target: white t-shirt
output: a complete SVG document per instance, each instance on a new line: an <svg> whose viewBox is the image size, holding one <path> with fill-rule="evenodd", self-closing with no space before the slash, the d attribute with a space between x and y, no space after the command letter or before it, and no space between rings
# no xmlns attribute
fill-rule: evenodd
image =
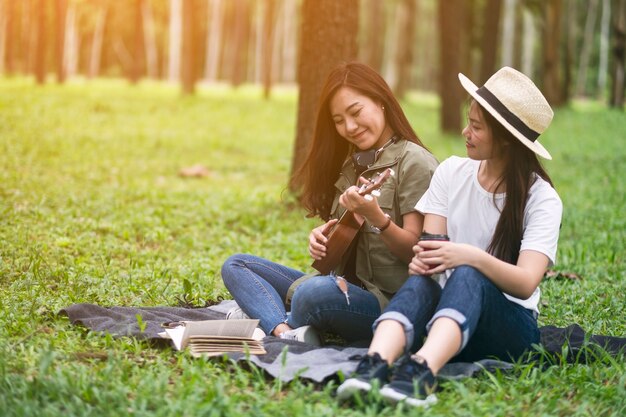
<svg viewBox="0 0 626 417"><path fill-rule="evenodd" d="M424 214L431 213L447 218L447 233L452 242L471 244L484 250L489 246L504 204L506 193L496 194L494 206L494 194L485 190L478 182L478 172L480 161L453 156L441 163L435 172L428 189L416 205L416 210ZM549 264L554 265L562 213L562 203L556 191L542 178L538 177L531 187L524 212L523 227L523 235L520 250L532 250L545 254L549 259ZM530 309L538 312L538 304L541 292L538 287L529 299L523 300L504 294L508 299ZM446 271L447 277L453 271Z"/></svg>

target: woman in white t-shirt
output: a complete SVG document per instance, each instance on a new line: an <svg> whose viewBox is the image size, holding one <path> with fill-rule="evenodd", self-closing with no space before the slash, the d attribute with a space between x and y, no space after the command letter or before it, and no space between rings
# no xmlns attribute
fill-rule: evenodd
<svg viewBox="0 0 626 417"><path fill-rule="evenodd" d="M357 392L370 390L374 381L382 385L381 395L391 401L406 401L409 405L424 406L436 401L437 373L449 361L474 361L487 358L516 360L540 341L537 320L540 291L538 286L547 268L554 263L562 212L561 200L536 155L551 159L550 153L536 140L552 121L553 112L542 94L528 77L512 68L503 67L479 88L463 75L459 73L460 82L472 97L467 124L463 131L468 158L450 157L438 167L427 191L415 206L425 216L424 233L448 235L450 241L420 241L414 248L415 255L409 266L410 277L374 324L375 333L367 355L360 361L354 376L346 380L338 389L338 398L346 398ZM443 289L432 285L433 275L440 274Z"/></svg>

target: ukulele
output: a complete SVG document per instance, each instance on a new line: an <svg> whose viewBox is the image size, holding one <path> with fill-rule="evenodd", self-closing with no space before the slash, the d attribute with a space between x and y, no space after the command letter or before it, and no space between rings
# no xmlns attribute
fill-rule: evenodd
<svg viewBox="0 0 626 417"><path fill-rule="evenodd" d="M328 229L323 231L323 234L328 237L326 255L322 259L314 261L311 266L322 274L327 275L336 268L362 226L365 219L361 216L346 210L337 223ZM369 183L362 185L358 192L362 196L367 199L372 199L371 194L378 197L380 194L379 189L388 178L394 175L394 171L390 168L388 168L371 179Z"/></svg>

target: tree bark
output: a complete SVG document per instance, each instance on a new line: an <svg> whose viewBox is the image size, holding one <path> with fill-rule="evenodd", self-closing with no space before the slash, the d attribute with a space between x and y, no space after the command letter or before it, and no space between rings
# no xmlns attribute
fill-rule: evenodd
<svg viewBox="0 0 626 417"><path fill-rule="evenodd" d="M77 5L74 3L70 3L68 9L66 20L65 38L64 47L64 71L67 78L76 75L78 67L78 57L80 40L76 22L76 9Z"/></svg>
<svg viewBox="0 0 626 417"><path fill-rule="evenodd" d="M56 69L56 76L58 84L63 84L66 77L64 65L65 43L66 18L67 12L67 0L56 0L55 3L56 31L55 57Z"/></svg>
<svg viewBox="0 0 626 417"><path fill-rule="evenodd" d="M154 79L158 78L158 50L155 37L156 35L154 19L152 7L149 1L145 0L142 3L142 17L143 33L145 49L146 72L148 77Z"/></svg>
<svg viewBox="0 0 626 417"><path fill-rule="evenodd" d="M271 92L272 82L272 64L273 42L273 34L275 10L275 0L265 0L265 7L263 16L262 45L262 51L261 68L264 98L269 98Z"/></svg>
<svg viewBox="0 0 626 417"><path fill-rule="evenodd" d="M285 17L283 20L283 33L284 35L282 43L282 82L293 82L296 78L297 56L297 21L297 7L296 0L286 0L284 5Z"/></svg>
<svg viewBox="0 0 626 417"><path fill-rule="evenodd" d="M605 96L606 83L608 70L609 44L611 2L610 0L602 0L601 32L600 45L600 49L599 53L600 57L598 71L597 96L601 98Z"/></svg>
<svg viewBox="0 0 626 417"><path fill-rule="evenodd" d="M108 4L102 4L98 12L92 43L89 65L89 70L88 75L90 79L98 76L100 72L100 67L102 52L102 48L106 23L106 19L108 14Z"/></svg>
<svg viewBox="0 0 626 417"><path fill-rule="evenodd" d="M535 62L535 47L537 36L537 30L535 16L529 9L523 9L523 26L522 55L521 71L530 77L534 76Z"/></svg>
<svg viewBox="0 0 626 417"><path fill-rule="evenodd" d="M8 10L8 5L2 0L0 0L0 74L4 73L5 65L5 56L7 40L7 32Z"/></svg>
<svg viewBox="0 0 626 417"><path fill-rule="evenodd" d="M182 27L182 0L170 0L169 34L169 39L168 74L168 80L171 82L176 82L180 80L181 64Z"/></svg>
<svg viewBox="0 0 626 417"><path fill-rule="evenodd" d="M464 31L463 24L464 20L462 0L438 1L439 12L440 64L439 93L441 101L441 127L444 132L457 133L461 131L461 107L464 95L457 76L461 69L462 62L461 57L461 36Z"/></svg>
<svg viewBox="0 0 626 417"><path fill-rule="evenodd" d="M575 65L574 61L577 35L577 0L565 0L565 7L566 11L564 28L565 44L563 50L563 83L562 96L564 101L566 102L570 100L572 93L573 69Z"/></svg>
<svg viewBox="0 0 626 417"><path fill-rule="evenodd" d="M411 79L413 59L413 52L415 35L416 9L416 5L415 0L403 0L398 5L397 25L397 29L396 68L397 73L394 91L398 98L403 98L407 91L411 85Z"/></svg>
<svg viewBox="0 0 626 417"><path fill-rule="evenodd" d="M467 0L465 3L465 22L464 24L467 29L467 33L465 41L465 45L462 58L461 71L471 79L475 80L480 77L476 76L477 72L475 55L479 48L481 32L479 34L478 25L477 13L479 10L476 0Z"/></svg>
<svg viewBox="0 0 626 417"><path fill-rule="evenodd" d="M514 39L515 22L516 10L516 4L517 0L504 0L504 11L502 19L501 56L499 66L513 66Z"/></svg>
<svg viewBox="0 0 626 417"><path fill-rule="evenodd" d="M340 2L333 0L304 0L302 6L302 17L300 47L300 60L298 68L298 79L300 88L298 108L296 138L292 157L291 176L289 183L290 190L295 191L302 184L297 184L294 178L294 174L301 166L308 150L313 133L317 107L321 88L330 70L342 61L354 60L357 56L358 0L344 0Z"/></svg>
<svg viewBox="0 0 626 417"><path fill-rule="evenodd" d="M195 21L194 23L195 1L193 0L183 0L182 5L182 60L181 64L182 88L184 94L193 94L195 91L195 83L196 79L195 72L195 59L196 53L195 48L194 35Z"/></svg>
<svg viewBox="0 0 626 417"><path fill-rule="evenodd" d="M496 57L497 57L500 19L501 9L501 0L488 0L484 9L484 26L482 40L482 57L480 69L480 84L484 83L496 70Z"/></svg>
<svg viewBox="0 0 626 417"><path fill-rule="evenodd" d="M614 0L612 9L613 11L612 31L613 35L612 44L612 82L609 106L615 108L624 110L624 104L626 88L626 82L625 78L626 74L626 0Z"/></svg>
<svg viewBox="0 0 626 417"><path fill-rule="evenodd" d="M584 36L579 65L576 86L576 95L585 95L585 90L587 78L587 72L589 65L595 29L595 25L597 18L598 0L591 0L588 5L587 16L585 27Z"/></svg>
<svg viewBox="0 0 626 417"><path fill-rule="evenodd" d="M143 42L142 7L143 0L135 0L133 5L134 33L132 47L132 57L133 63L130 78L131 83L137 83L141 77L143 72L143 57L144 53Z"/></svg>
<svg viewBox="0 0 626 417"><path fill-rule="evenodd" d="M205 67L205 79L212 81L218 80L219 68L222 42L223 20L223 4L222 0L207 0L210 2L208 7L209 19L207 34L206 56Z"/></svg>
<svg viewBox="0 0 626 417"><path fill-rule="evenodd" d="M365 41L362 50L364 54L363 61L380 73L382 72L384 53L385 35L386 31L385 18L385 5L383 1L377 0L367 0L367 23L365 37ZM418 25L412 22L414 27Z"/></svg>
<svg viewBox="0 0 626 417"><path fill-rule="evenodd" d="M562 0L551 0L544 3L544 11L545 15L543 33L543 92L548 102L553 106L558 106L563 104L563 98L561 92L561 80L559 64L560 24L561 18Z"/></svg>
<svg viewBox="0 0 626 417"><path fill-rule="evenodd" d="M45 64L45 53L46 49L45 45L46 33L45 35L46 27L46 18L45 13L46 9L45 4L45 0L39 0L37 6L35 7L37 30L34 68L37 84L44 84L46 75Z"/></svg>
<svg viewBox="0 0 626 417"><path fill-rule="evenodd" d="M249 9L247 0L234 0L234 18L232 54L231 71L231 84L236 87L242 84L245 80L247 64L247 51L248 53L247 43L249 32Z"/></svg>
<svg viewBox="0 0 626 417"><path fill-rule="evenodd" d="M274 23L273 40L272 65L272 74L271 76L274 82L282 82L283 53L285 36L284 31L285 27L282 23L286 18L286 7L284 1L280 1L276 6L277 16Z"/></svg>

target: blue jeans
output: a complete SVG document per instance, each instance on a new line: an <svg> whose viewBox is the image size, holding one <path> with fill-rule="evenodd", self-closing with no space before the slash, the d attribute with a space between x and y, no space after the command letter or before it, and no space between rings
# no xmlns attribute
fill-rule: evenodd
<svg viewBox="0 0 626 417"><path fill-rule="evenodd" d="M339 335L350 342L372 339L372 323L380 314L380 306L376 297L366 290L348 283L349 305L344 294L338 287L333 276L317 276L307 280L298 286L291 299L291 311L287 313L284 302L288 289L294 281L303 276L303 272L252 255L238 254L228 258L222 266L222 278L226 287L238 304L248 316L260 319L260 327L269 335L279 323L286 323L293 328L310 325L321 331L329 331Z"/></svg>
<svg viewBox="0 0 626 417"><path fill-rule="evenodd" d="M438 317L447 317L457 322L462 332L462 346L453 361L469 362L493 357L503 360L515 360L531 349L533 344L539 343L540 336L535 313L507 299L501 291L485 276L475 268L464 265L456 268L451 275L442 291L434 315L426 317L422 316L424 309L413 301L419 284L425 277L411 277L397 293L375 324L387 318L394 319L403 324L407 338L407 348L411 345L411 351L415 351L421 346L420 331L426 331Z"/></svg>

